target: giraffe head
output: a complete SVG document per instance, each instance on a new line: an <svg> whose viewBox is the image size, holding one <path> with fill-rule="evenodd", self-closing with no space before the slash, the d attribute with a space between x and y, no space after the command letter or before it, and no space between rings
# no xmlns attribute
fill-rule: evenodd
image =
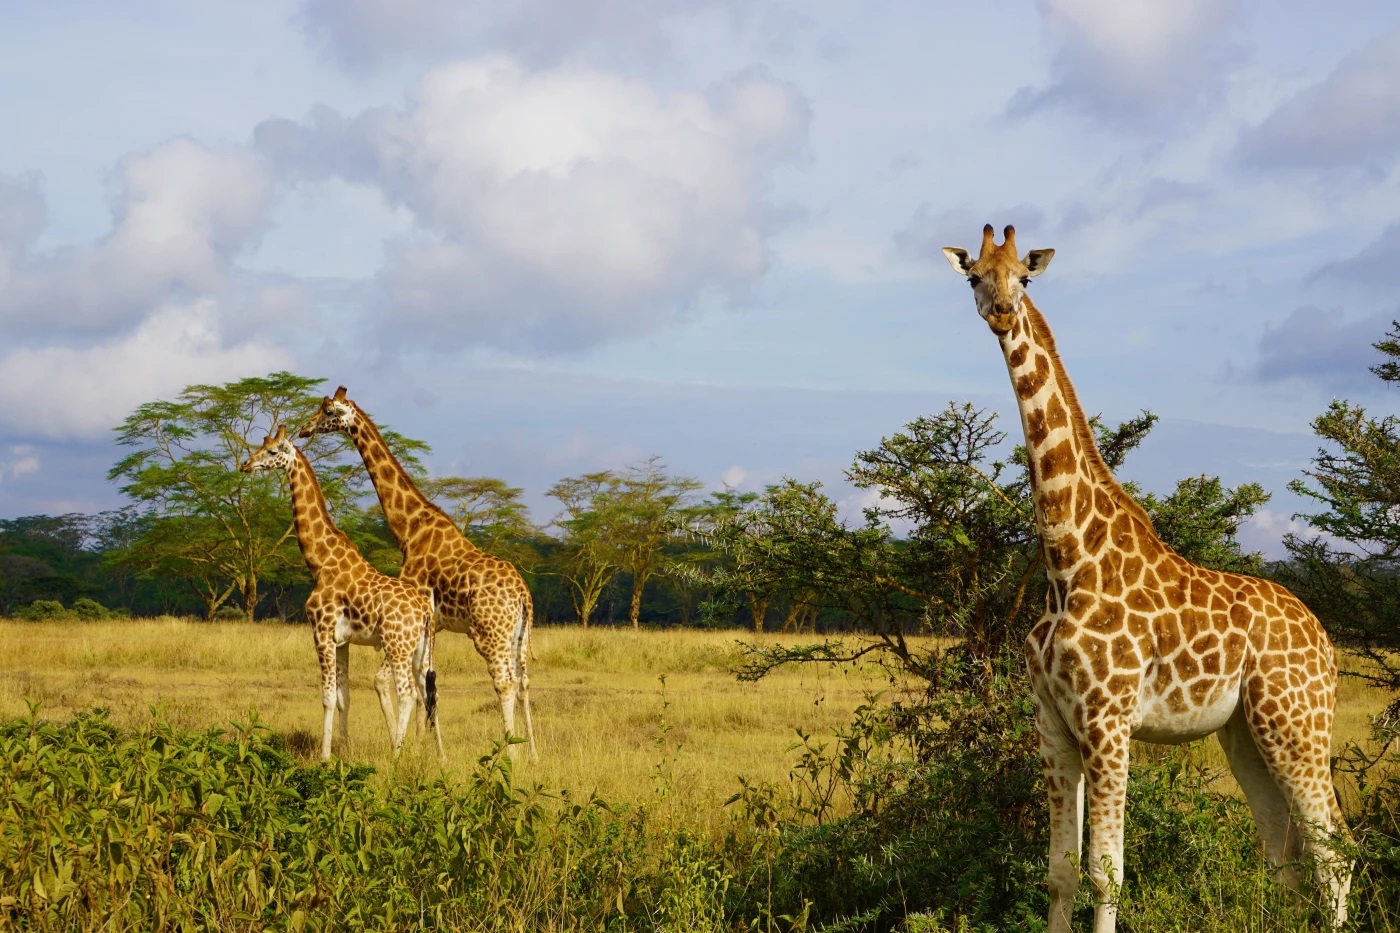
<svg viewBox="0 0 1400 933"><path fill-rule="evenodd" d="M1009 332L1022 308L1022 300L1030 280L1045 270L1054 254L1054 249L1031 250L1023 259L1017 257L1014 227L1008 225L1004 231L1004 243L999 246L995 244L993 227L989 224L984 227L979 257L974 261L966 250L947 246L942 251L957 274L966 276L973 290L978 312L997 335Z"/></svg>
<svg viewBox="0 0 1400 933"><path fill-rule="evenodd" d="M240 467L241 472L250 473L258 471L288 470L295 461L297 452L290 439L286 436L285 425L279 425L275 433L266 437L260 448L254 451Z"/></svg>
<svg viewBox="0 0 1400 933"><path fill-rule="evenodd" d="M357 413L355 404L346 398L346 387L340 385L333 396L325 396L320 407L300 430L299 437L304 438L323 433L332 433L348 430L354 423Z"/></svg>

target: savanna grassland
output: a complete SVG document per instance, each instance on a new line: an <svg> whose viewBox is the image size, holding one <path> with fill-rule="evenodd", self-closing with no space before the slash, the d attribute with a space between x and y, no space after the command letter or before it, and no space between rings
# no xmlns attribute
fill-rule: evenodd
<svg viewBox="0 0 1400 933"><path fill-rule="evenodd" d="M500 713L482 664L466 638L446 632L436 650L447 765L441 769L423 737L410 735L402 761L394 763L371 681L381 655L360 647L351 651L351 741L328 767L316 761L321 716L315 659L306 627L279 625L164 620L0 623L0 848L0 930L627 930L902 931L1040 929L1045 922L1045 813L1027 701L1012 660L978 701L934 708L944 725L892 724L919 703L875 663L787 666L752 684L735 678L747 632L540 627L530 677L541 760L512 769L496 745ZM1258 852L1249 816L1212 740L1177 749L1135 747L1122 930L1302 930L1318 929L1319 901L1273 884ZM1363 844L1354 898L1360 929L1398 930L1393 872L1400 849L1394 778L1378 771L1364 792L1343 774L1343 802ZM1362 742L1386 695L1343 680L1335 748Z"/></svg>
<svg viewBox="0 0 1400 933"><path fill-rule="evenodd" d="M786 777L796 730L828 739L870 693L892 688L886 671L876 664L789 666L753 683L740 683L732 672L740 660L740 641L754 641L754 635L738 631L587 629L545 626L534 631L531 694L540 758L521 774L531 782L620 802L643 801L653 792L658 766L664 765L702 826L737 789L736 776L772 781ZM303 760L313 761L319 750L321 719L319 676L309 630L304 626L162 619L126 622L70 623L0 622L0 718L15 718L38 700L45 718L65 718L79 710L104 706L118 726L148 722L153 707L172 725L197 729L243 719L254 708ZM469 769L500 735L500 710L482 661L465 636L442 632L437 641L436 666L448 772ZM390 763L388 736L371 682L383 655L368 648L351 647L351 745L341 747L337 723L336 756L383 767ZM407 759L430 758L427 742L409 734ZM765 635L761 639L796 641L788 636Z"/></svg>
<svg viewBox="0 0 1400 933"><path fill-rule="evenodd" d="M735 791L739 775L754 781L779 781L788 776L797 729L823 742L850 723L853 711L873 693L900 693L886 669L876 663L788 665L751 684L734 676L743 643L799 642L800 637L739 631L594 629L544 626L535 630L530 685L541 758L521 774L534 783L620 802L644 801L653 793L659 765L666 767L702 826ZM148 722L154 710L172 725L196 729L243 719L253 709L308 763L318 755L321 717L318 670L308 628L268 623L210 622L166 618L126 622L0 622L0 718L15 718L37 700L45 718L64 718L79 710L103 706L119 726ZM483 664L466 637L443 632L435 650L447 771L469 769L499 736L501 714ZM336 756L383 767L391 762L387 734L371 680L383 656L369 648L351 648L351 745L342 748L337 723ZM1338 749L1367 737L1371 716L1385 705L1385 694L1352 677L1341 679L1334 744ZM1217 744L1210 740L1189 747L1192 760L1220 770L1220 791L1238 792ZM411 734L405 746L410 761L426 755L427 742ZM1162 750L1137 745L1134 756L1163 756Z"/></svg>

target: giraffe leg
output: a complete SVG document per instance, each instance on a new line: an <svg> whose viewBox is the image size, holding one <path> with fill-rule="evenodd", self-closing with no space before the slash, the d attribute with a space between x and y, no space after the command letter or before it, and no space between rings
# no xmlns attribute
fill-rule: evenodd
<svg viewBox="0 0 1400 933"><path fill-rule="evenodd" d="M315 642L320 670L322 690L323 724L321 750L322 761L331 758L333 728L337 702L337 651L332 639L322 634L322 626L317 625Z"/></svg>
<svg viewBox="0 0 1400 933"><path fill-rule="evenodd" d="M506 738L509 739L516 736L514 727L515 711L518 695L519 682L515 679L507 677L496 683L496 689L502 713ZM519 744L511 744L508 749L508 753L513 761L518 762L520 755Z"/></svg>
<svg viewBox="0 0 1400 933"><path fill-rule="evenodd" d="M1129 749L1129 732L1126 724L1111 723L1103 725L1104 735L1096 745L1082 749L1088 786L1088 812L1090 825L1089 872L1095 895L1095 933L1114 933L1123 874L1123 848Z"/></svg>
<svg viewBox="0 0 1400 933"><path fill-rule="evenodd" d="M394 697L394 667L389 653L386 649L384 658L374 678L374 684L392 746L396 744L396 722L398 717Z"/></svg>
<svg viewBox="0 0 1400 933"><path fill-rule="evenodd" d="M533 728L529 692L528 662L530 657L530 646L532 630L531 608L528 603L522 608L521 631L518 649L518 668L520 699L524 722L530 761L539 760Z"/></svg>
<svg viewBox="0 0 1400 933"><path fill-rule="evenodd" d="M1226 725L1217 734L1233 774L1244 792L1264 847L1265 853L1279 880L1290 887L1297 887L1298 879L1295 863L1301 854L1302 836L1294 825L1288 804L1258 749L1250 732L1243 705L1241 705Z"/></svg>
<svg viewBox="0 0 1400 933"><path fill-rule="evenodd" d="M336 706L340 713L340 733L343 746L349 741L348 725L350 697L349 688L349 644L336 645L335 652L336 678L335 682L337 691Z"/></svg>
<svg viewBox="0 0 1400 933"><path fill-rule="evenodd" d="M1335 799L1330 767L1330 750L1333 714L1331 699L1320 709L1314 697L1276 688L1259 672L1247 679L1243 693L1245 718L1254 743L1291 814L1291 823L1301 838L1302 851L1313 856L1318 885L1329 892L1335 926L1342 926L1348 915L1347 899L1351 882L1351 865L1336 843L1351 840Z"/></svg>
<svg viewBox="0 0 1400 933"><path fill-rule="evenodd" d="M406 645L402 645L393 654L393 678L398 704L398 721L393 730L393 743L395 756L399 755L411 719L415 710L417 687L413 669L413 651Z"/></svg>
<svg viewBox="0 0 1400 933"><path fill-rule="evenodd" d="M1054 712L1038 703L1036 717L1040 749L1049 801L1050 823L1049 883L1051 898L1049 933L1068 933L1081 870L1083 805L1083 769L1080 750Z"/></svg>

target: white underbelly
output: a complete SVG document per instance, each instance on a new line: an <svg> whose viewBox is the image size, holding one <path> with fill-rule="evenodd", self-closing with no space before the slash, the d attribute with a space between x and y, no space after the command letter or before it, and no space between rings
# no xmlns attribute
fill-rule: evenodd
<svg viewBox="0 0 1400 933"><path fill-rule="evenodd" d="M336 644L349 644L370 646L377 649L381 647L382 641L380 632L375 628L353 616L342 614L336 625Z"/></svg>
<svg viewBox="0 0 1400 933"><path fill-rule="evenodd" d="M1147 695L1140 701L1139 712L1140 719L1131 737L1140 741L1159 744L1181 744L1212 734L1224 726L1232 716L1239 702L1239 684L1225 678L1220 678L1203 704L1191 706L1185 710L1174 709L1166 696Z"/></svg>

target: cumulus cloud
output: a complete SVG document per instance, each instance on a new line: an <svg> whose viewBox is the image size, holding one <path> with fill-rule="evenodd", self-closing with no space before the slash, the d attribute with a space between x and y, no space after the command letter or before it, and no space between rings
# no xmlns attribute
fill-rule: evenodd
<svg viewBox="0 0 1400 933"><path fill-rule="evenodd" d="M305 34L341 66L356 70L372 68L392 60L432 58L485 48L505 49L530 65L553 66L588 52L601 51L611 60L660 61L674 52L667 25L675 19L716 12L734 19L749 13L752 0L594 0L590 2L561 4L547 0L518 0L509 4L463 3L458 0L305 0L298 15Z"/></svg>
<svg viewBox="0 0 1400 933"><path fill-rule="evenodd" d="M1312 380L1327 386L1341 388L1374 383L1368 368L1380 362L1380 354L1372 347L1390 328L1392 318L1400 317L1400 311L1347 320L1338 312L1308 306L1296 309L1277 326L1267 328L1259 342L1260 357L1256 369L1257 378L1266 382L1295 378Z"/></svg>
<svg viewBox="0 0 1400 933"><path fill-rule="evenodd" d="M261 233L272 189L267 171L250 152L211 150L189 139L174 139L123 163L113 175L112 231L99 242L40 251L35 246L44 224L44 203L35 183L0 178L0 299L0 321L11 330L107 331L130 323L172 295L208 294L223 286L234 258Z"/></svg>
<svg viewBox="0 0 1400 933"><path fill-rule="evenodd" d="M1257 125L1244 133L1239 144L1239 156L1249 165L1278 169L1361 171L1376 176L1394 167L1400 152L1400 32L1378 39L1344 59L1326 79L1297 93Z"/></svg>
<svg viewBox="0 0 1400 933"><path fill-rule="evenodd" d="M95 440L103 438L140 404L159 398L169 398L193 383L214 383L295 367L289 352L254 340L227 346L218 328L215 302L205 299L185 305L170 305L159 310L128 335L85 348L59 346L15 348L0 358L0 396L7 400L0 423L9 435L52 440Z"/></svg>
<svg viewBox="0 0 1400 933"><path fill-rule="evenodd" d="M427 73L402 107L378 107L349 119L322 107L304 121L268 120L255 130L255 143L287 179L335 178L376 188L415 218L415 231L388 244L388 261L375 282L385 313L393 313L393 328L431 326L435 340L562 348L649 329L712 288L736 293L757 280L768 264L766 240L774 215L766 201L775 167L801 154L807 140L808 108L796 90L756 69L733 77L704 93L659 94L647 85L586 68L530 73L511 60L494 58L453 64Z"/></svg>
<svg viewBox="0 0 1400 933"><path fill-rule="evenodd" d="M1115 128L1153 133L1166 131L1187 117L1200 114L1222 99L1226 80L1243 56L1230 38L1241 8L1238 0L1181 0L1167 4L1150 0L1040 0L1045 32L1055 48L1046 85L1020 89L1008 105L1011 114L1023 116L1045 107L1063 107Z"/></svg>

